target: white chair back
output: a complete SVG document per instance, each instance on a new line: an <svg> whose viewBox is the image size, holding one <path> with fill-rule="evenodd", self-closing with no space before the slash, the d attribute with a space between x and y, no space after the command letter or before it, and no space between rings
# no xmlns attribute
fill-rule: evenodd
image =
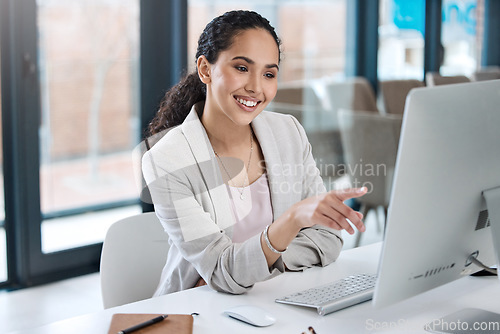
<svg viewBox="0 0 500 334"><path fill-rule="evenodd" d="M108 229L103 245L100 266L101 290L104 308L108 308L149 298L152 296L159 282L162 269L165 264L169 247L168 238L154 212L150 212L129 217L116 222Z"/></svg>

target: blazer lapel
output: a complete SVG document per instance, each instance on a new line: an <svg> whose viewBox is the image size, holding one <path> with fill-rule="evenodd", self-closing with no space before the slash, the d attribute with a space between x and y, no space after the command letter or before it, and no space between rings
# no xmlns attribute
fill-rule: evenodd
<svg viewBox="0 0 500 334"><path fill-rule="evenodd" d="M254 132L260 144L264 157L266 163L267 175L270 189L272 206L274 219L276 219L287 210L290 205L287 200L286 192L291 185L287 184L285 178L285 172L277 142L271 127L261 115L259 115L253 120L252 124Z"/></svg>
<svg viewBox="0 0 500 334"><path fill-rule="evenodd" d="M195 160L199 168L213 207L214 220L221 229L225 229L231 226L235 223L229 204L229 196L226 186L223 181L221 173L213 150L204 127L202 124L197 112L197 108L203 108L203 103L197 103L191 110L182 125L182 131L190 147Z"/></svg>

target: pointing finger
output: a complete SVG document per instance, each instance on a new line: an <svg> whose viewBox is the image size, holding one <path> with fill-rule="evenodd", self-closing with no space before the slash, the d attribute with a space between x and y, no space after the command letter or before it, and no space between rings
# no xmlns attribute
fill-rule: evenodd
<svg viewBox="0 0 500 334"><path fill-rule="evenodd" d="M349 199L354 198L360 197L366 194L367 192L367 187L362 187L360 188L355 188L340 190L333 191L337 197L337 198L343 202Z"/></svg>

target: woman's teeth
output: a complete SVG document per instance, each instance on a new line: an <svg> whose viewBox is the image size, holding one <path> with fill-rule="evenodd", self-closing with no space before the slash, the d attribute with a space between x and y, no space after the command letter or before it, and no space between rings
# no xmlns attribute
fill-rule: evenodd
<svg viewBox="0 0 500 334"><path fill-rule="evenodd" d="M235 99L240 103L244 105L249 107L253 107L257 105L257 102L253 101L247 101L240 98Z"/></svg>

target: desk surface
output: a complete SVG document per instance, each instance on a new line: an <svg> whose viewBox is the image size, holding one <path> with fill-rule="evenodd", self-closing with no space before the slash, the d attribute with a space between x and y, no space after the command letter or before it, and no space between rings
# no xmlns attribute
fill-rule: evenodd
<svg viewBox="0 0 500 334"><path fill-rule="evenodd" d="M369 301L325 316L319 316L314 309L305 308L275 303L273 299L314 286L320 285L356 273L376 273L381 247L380 243L343 251L336 262L324 268L312 268L300 273L288 272L269 281L257 283L249 292L243 295L230 295L213 291L205 286L125 305L86 315L57 322L38 328L12 333L19 334L107 333L111 317L115 313L154 313L189 314L193 312L201 313L194 320L194 333L212 334L210 333L273 333L300 334L312 325L318 334L341 333L427 333L422 329L426 323L436 320L447 314L469 307L478 308L500 313L500 284L495 277L467 277L386 308L375 309ZM259 328L248 325L224 316L222 312L227 308L243 304L257 305L269 311L279 320L271 327Z"/></svg>

